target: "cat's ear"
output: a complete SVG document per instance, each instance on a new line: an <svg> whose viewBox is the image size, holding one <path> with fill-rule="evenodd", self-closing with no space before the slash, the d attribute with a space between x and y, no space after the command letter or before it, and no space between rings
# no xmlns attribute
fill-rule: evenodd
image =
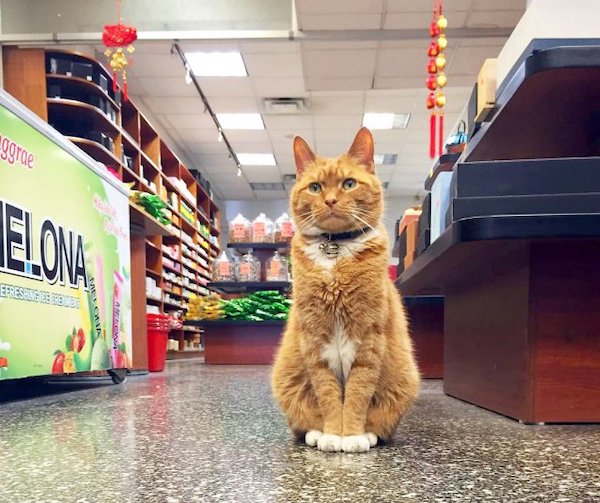
<svg viewBox="0 0 600 503"><path fill-rule="evenodd" d="M294 154L297 171L297 177L300 178L304 171L307 166L315 161L316 157L314 153L304 139L299 136L294 136L293 146Z"/></svg>
<svg viewBox="0 0 600 503"><path fill-rule="evenodd" d="M370 173L375 173L374 158L374 143L372 135L369 129L362 127L358 132L347 154L362 165L364 165Z"/></svg>

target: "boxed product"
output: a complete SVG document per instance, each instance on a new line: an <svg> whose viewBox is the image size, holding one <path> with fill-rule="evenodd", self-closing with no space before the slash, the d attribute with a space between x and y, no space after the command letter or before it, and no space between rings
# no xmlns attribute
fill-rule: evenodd
<svg viewBox="0 0 600 503"><path fill-rule="evenodd" d="M249 220L244 217L241 213L239 213L234 219L229 222L229 242L250 242L251 238L251 224Z"/></svg>
<svg viewBox="0 0 600 503"><path fill-rule="evenodd" d="M486 197L523 195L600 193L600 157L578 158L576 162L569 158L537 159L514 161L484 161L461 163L455 167L455 173L452 183L452 197L456 198L471 197Z"/></svg>
<svg viewBox="0 0 600 503"><path fill-rule="evenodd" d="M72 62L66 59L63 59L52 57L49 62L49 73L60 75L72 76Z"/></svg>
<svg viewBox="0 0 600 503"><path fill-rule="evenodd" d="M93 74L93 67L91 63L73 62L71 71L73 76L76 77L87 80L91 82Z"/></svg>
<svg viewBox="0 0 600 503"><path fill-rule="evenodd" d="M255 219L252 223L251 238L252 242L260 243L261 242L274 242L275 235L274 228L274 222L263 213L260 213Z"/></svg>
<svg viewBox="0 0 600 503"><path fill-rule="evenodd" d="M453 173L449 172L442 172L436 179L432 187L431 196L431 216L430 241L433 242L442 234L446 227L446 213L450 204L451 194L451 184Z"/></svg>
<svg viewBox="0 0 600 503"><path fill-rule="evenodd" d="M477 86L477 111L476 122L484 122L495 106L496 92L497 86L496 73L497 59L492 59L490 58L485 60L478 75Z"/></svg>
<svg viewBox="0 0 600 503"><path fill-rule="evenodd" d="M407 269L413 262L416 255L417 239L418 223L415 219L406 226L406 254L404 258L404 269Z"/></svg>

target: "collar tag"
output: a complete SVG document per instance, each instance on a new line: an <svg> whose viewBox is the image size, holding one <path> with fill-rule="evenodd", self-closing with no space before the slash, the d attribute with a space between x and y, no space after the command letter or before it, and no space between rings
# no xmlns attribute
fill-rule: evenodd
<svg viewBox="0 0 600 503"><path fill-rule="evenodd" d="M336 258L339 253L339 245L337 242L328 240L324 242L319 245L319 249L329 258Z"/></svg>

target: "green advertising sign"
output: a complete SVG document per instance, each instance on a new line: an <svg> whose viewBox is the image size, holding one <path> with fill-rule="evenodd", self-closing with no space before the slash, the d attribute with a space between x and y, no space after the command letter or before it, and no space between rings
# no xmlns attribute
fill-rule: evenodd
<svg viewBox="0 0 600 503"><path fill-rule="evenodd" d="M46 126L38 124L29 114L27 122L0 103L0 380L47 374L57 374L128 367L131 359L129 212L127 196L113 182L103 178L66 147L58 146L63 140ZM8 106L13 102L1 96ZM10 109L21 110L20 106L12 105Z"/></svg>

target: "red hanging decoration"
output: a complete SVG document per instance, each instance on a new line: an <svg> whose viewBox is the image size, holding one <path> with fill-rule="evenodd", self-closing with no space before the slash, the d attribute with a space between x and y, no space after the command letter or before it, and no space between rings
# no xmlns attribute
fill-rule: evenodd
<svg viewBox="0 0 600 503"><path fill-rule="evenodd" d="M102 37L103 44L106 46L105 54L108 59L109 65L113 73L113 91L118 91L118 74L121 73L123 82L123 100L128 101L128 90L126 69L129 63L126 52L130 54L134 52L135 49L132 44L137 40L137 29L132 26L121 23L121 0L116 0L117 4L118 23L113 25L105 25L103 30Z"/></svg>
<svg viewBox="0 0 600 503"><path fill-rule="evenodd" d="M431 110L430 123L430 137L429 154L432 159L439 155L443 155L444 139L444 115L443 108L447 102L443 90L447 82L447 78L444 72L446 64L446 58L444 52L447 46L447 41L445 33L448 23L447 19L442 14L442 0L434 0L432 19L429 28L429 33L432 40L427 50L427 54L430 59L427 66L428 77L426 81L426 86L431 91L426 100L426 108Z"/></svg>
<svg viewBox="0 0 600 503"><path fill-rule="evenodd" d="M431 159L435 158L436 146L435 137L436 139L436 117L435 110L432 110L430 117L430 139L429 154Z"/></svg>

